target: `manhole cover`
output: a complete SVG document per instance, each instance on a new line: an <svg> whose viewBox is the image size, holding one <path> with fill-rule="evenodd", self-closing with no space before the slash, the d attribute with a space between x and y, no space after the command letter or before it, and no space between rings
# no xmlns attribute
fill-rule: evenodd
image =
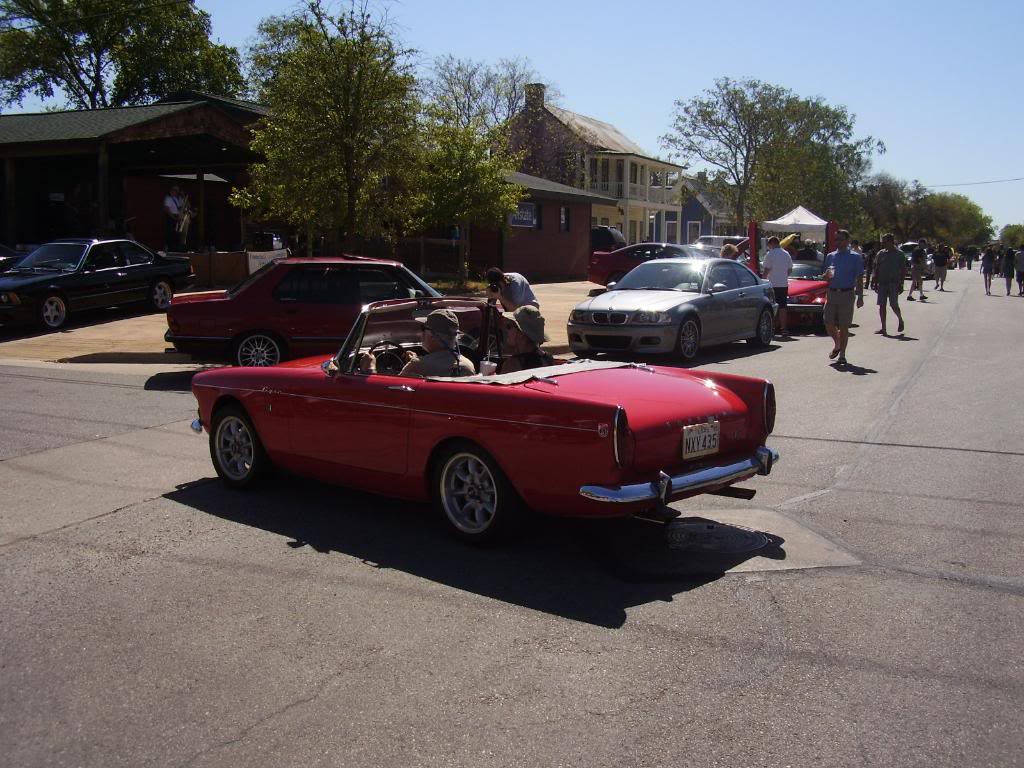
<svg viewBox="0 0 1024 768"><path fill-rule="evenodd" d="M670 548L674 549L723 554L732 554L752 552L764 548L769 542L768 536L760 532L740 526L711 522L676 521L666 525L666 534Z"/></svg>

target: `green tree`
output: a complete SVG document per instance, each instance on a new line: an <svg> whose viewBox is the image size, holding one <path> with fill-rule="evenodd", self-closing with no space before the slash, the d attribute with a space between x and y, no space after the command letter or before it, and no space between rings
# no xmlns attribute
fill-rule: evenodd
<svg viewBox="0 0 1024 768"><path fill-rule="evenodd" d="M883 145L870 137L854 139L854 117L842 106L832 106L819 98L804 99L787 89L752 79L737 81L720 77L712 88L688 101L676 101L673 122L669 133L662 137L663 146L679 156L685 166L696 160L710 169L712 188L730 201L739 226L750 216L774 216L799 204L810 207L831 218L851 218L859 214L855 190L869 166L872 152L885 150Z"/></svg>
<svg viewBox="0 0 1024 768"><path fill-rule="evenodd" d="M999 233L999 239L1004 245L1016 248L1024 248L1024 224L1010 224L1003 227Z"/></svg>
<svg viewBox="0 0 1024 768"><path fill-rule="evenodd" d="M506 136L496 127L488 129L477 121L464 122L460 116L435 107L427 110L421 140L418 168L411 195L412 227L421 230L435 225L458 224L465 235L463 257L460 264L460 275L465 281L469 252L469 233L473 226L500 228L515 209L526 191L522 187L506 182L506 176L517 167L521 157L508 151Z"/></svg>
<svg viewBox="0 0 1024 768"><path fill-rule="evenodd" d="M84 109L149 103L177 90L192 89L230 96L240 93L243 83L239 68L239 55L235 48L210 42L210 15L196 8L192 0L184 0L180 3L147 4L134 0L0 0L0 101L5 105L20 104L27 96L61 100L61 105Z"/></svg>
<svg viewBox="0 0 1024 768"><path fill-rule="evenodd" d="M964 195L952 193L932 193L923 198L920 203L923 209L922 217L924 233L944 243L949 243L957 247L985 242L992 239L994 231L991 217L987 216L979 206Z"/></svg>
<svg viewBox="0 0 1024 768"><path fill-rule="evenodd" d="M257 85L271 113L255 130L252 147L266 159L250 167L250 184L232 195L236 203L260 215L282 218L301 229L335 233L351 247L357 239L389 234L404 215L409 175L416 165L418 103L411 54L394 39L386 19L374 17L365 7L353 4L335 16L321 1L315 0L295 15L271 25L276 36L262 50L267 54L260 64L270 76Z"/></svg>

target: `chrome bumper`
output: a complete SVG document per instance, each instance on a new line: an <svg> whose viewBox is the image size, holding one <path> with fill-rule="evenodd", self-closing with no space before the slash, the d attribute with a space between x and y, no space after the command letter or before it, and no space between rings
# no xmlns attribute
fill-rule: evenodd
<svg viewBox="0 0 1024 768"><path fill-rule="evenodd" d="M778 451L764 446L757 448L753 456L736 462L706 468L672 477L661 471L658 481L615 487L591 485L581 487L579 491L581 496L597 501L613 503L630 503L659 500L664 504L676 495L698 491L740 481L756 475L768 475L779 458Z"/></svg>

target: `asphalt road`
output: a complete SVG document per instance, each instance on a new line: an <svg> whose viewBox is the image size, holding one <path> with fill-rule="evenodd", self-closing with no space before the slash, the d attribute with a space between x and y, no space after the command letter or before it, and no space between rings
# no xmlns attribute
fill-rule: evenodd
<svg viewBox="0 0 1024 768"><path fill-rule="evenodd" d="M703 497L678 505L686 517L744 525L763 532L770 544L756 553L718 556L668 549L659 528L646 523L537 523L527 537L499 550L481 551L455 544L423 508L284 477L260 494L233 494L214 481L205 441L187 430L194 410L186 372L115 374L88 366L0 366L0 762L5 766L484 766L1010 766L1024 764L1024 428L1019 394L1024 390L1024 298L984 297L977 272L952 272L949 291L908 306L906 338L881 338L873 306L860 310L845 372L828 366L829 339L809 334L759 352L740 343L704 354L700 367L772 377L780 397L774 445L783 457L772 476L753 480L754 501Z"/></svg>

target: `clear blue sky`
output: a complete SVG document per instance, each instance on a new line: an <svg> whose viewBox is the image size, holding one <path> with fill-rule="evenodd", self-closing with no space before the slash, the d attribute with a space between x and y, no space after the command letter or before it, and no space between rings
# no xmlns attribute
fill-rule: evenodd
<svg viewBox="0 0 1024 768"><path fill-rule="evenodd" d="M493 61L503 57L527 57L538 72L562 90L564 107L614 124L651 153L663 154L657 138L668 129L675 99L687 99L711 85L717 76L754 77L847 106L856 116L858 133L883 139L889 151L875 160L875 169L934 185L1024 177L1024 103L1022 99L1024 8L1023 0L917 0L865 0L855 3L744 0L702 2L655 0L615 3L574 0L407 0L375 3L392 17L405 44L418 50L424 64L443 54ZM263 16L284 13L295 6L291 0L197 0L212 16L215 38L243 48ZM1010 183L944 188L970 196L993 218L996 226L1024 222L1024 180Z"/></svg>

